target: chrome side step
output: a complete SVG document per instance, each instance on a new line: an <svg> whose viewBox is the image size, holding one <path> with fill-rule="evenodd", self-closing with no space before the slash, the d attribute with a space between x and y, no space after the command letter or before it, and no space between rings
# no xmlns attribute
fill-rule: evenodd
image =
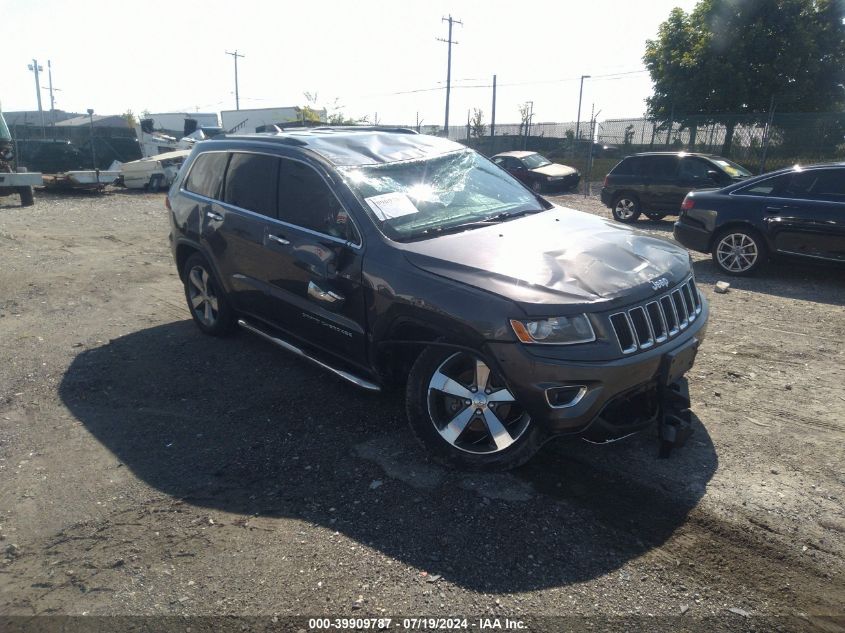
<svg viewBox="0 0 845 633"><path fill-rule="evenodd" d="M279 347L305 359L347 381L360 388L370 391L377 392L382 391L378 385L340 369L331 366L309 355L301 349L284 340L270 334L249 323L242 319L238 319L238 325L248 331L274 344Z"/></svg>

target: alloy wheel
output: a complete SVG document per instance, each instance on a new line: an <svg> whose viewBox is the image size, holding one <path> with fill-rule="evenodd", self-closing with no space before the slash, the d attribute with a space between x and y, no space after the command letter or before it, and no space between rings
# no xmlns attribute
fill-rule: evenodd
<svg viewBox="0 0 845 633"><path fill-rule="evenodd" d="M636 205L633 200L626 198L622 198L617 203L615 209L618 218L624 220L632 219L636 212Z"/></svg>
<svg viewBox="0 0 845 633"><path fill-rule="evenodd" d="M756 242L749 235L742 233L729 233L723 237L717 245L716 252L718 263L723 269L729 272L739 273L747 271L753 267L759 258L759 251Z"/></svg>
<svg viewBox="0 0 845 633"><path fill-rule="evenodd" d="M209 272L203 267L198 265L191 268L188 275L189 282L188 287L190 306L198 320L207 327L213 327L218 317L219 309L218 298Z"/></svg>
<svg viewBox="0 0 845 633"><path fill-rule="evenodd" d="M530 425L531 418L517 402L514 396L484 361L468 354L460 352L447 358L432 375L428 388L428 408L429 416L436 430L444 440L457 449L474 454L488 454L504 451L518 440Z"/></svg>

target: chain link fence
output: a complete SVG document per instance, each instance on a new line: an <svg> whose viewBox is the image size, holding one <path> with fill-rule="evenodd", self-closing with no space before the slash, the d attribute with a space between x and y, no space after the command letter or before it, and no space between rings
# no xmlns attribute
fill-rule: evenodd
<svg viewBox="0 0 845 633"><path fill-rule="evenodd" d="M595 123L593 152L596 158L616 158L635 153L650 151L688 151L723 155L743 165L755 174L798 163L805 164L845 160L845 113L776 113L766 114L675 115L673 122L652 120L644 117L603 120ZM486 122L482 134L478 137L470 124L449 126L448 137L472 147L488 155L503 151L522 150L541 151L577 163L589 153L590 122L582 121L523 124L496 124L494 137L490 136L490 125ZM443 131L436 126L424 126L421 132L439 134Z"/></svg>

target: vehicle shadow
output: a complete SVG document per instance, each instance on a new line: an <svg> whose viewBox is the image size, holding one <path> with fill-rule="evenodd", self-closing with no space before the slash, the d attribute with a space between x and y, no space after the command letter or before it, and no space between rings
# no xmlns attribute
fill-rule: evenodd
<svg viewBox="0 0 845 633"><path fill-rule="evenodd" d="M732 288L749 292L774 295L786 298L835 305L845 305L845 267L780 260L768 262L752 275L747 277L730 276L720 272L713 263L709 256L694 262L693 267L699 287L706 288L708 284L714 284L718 281L728 281Z"/></svg>
<svg viewBox="0 0 845 633"><path fill-rule="evenodd" d="M371 395L357 390L243 333L222 340L200 335L189 320L140 330L78 354L59 385L61 400L88 431L144 482L168 495L194 505L237 514L295 518L338 531L389 556L472 590L506 592L561 586L605 575L667 540L701 499L719 463L709 434L697 419L693 439L667 459L659 461L653 432L600 448L576 440L549 444L528 465L511 474L474 474L451 471L426 461L423 450L407 438L402 394Z"/></svg>

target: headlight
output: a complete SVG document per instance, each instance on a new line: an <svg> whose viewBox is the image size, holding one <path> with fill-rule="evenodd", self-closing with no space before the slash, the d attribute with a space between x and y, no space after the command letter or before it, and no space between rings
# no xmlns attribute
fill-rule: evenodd
<svg viewBox="0 0 845 633"><path fill-rule="evenodd" d="M557 317L533 320L510 320L511 325L518 339L524 343L554 344L563 345L592 342L596 340L596 336L588 318L585 314L568 317Z"/></svg>

